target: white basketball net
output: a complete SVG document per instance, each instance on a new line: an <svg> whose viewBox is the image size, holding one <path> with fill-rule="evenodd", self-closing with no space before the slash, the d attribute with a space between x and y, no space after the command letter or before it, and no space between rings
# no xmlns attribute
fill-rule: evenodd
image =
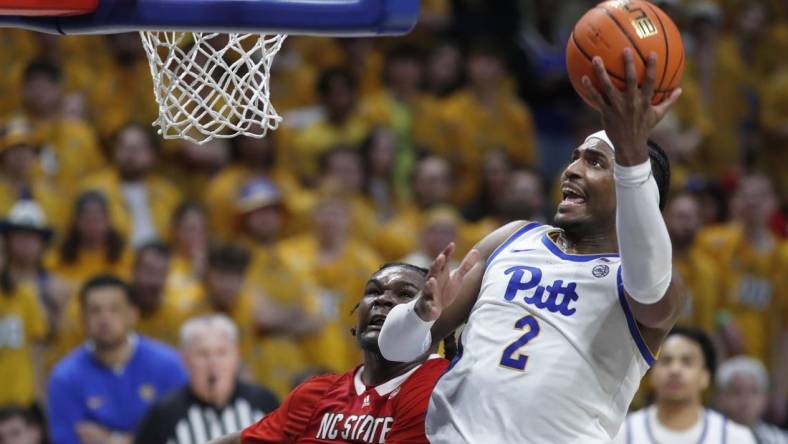
<svg viewBox="0 0 788 444"><path fill-rule="evenodd" d="M270 67L286 36L257 34L181 32L144 32L140 32L150 65L155 97L159 110L159 118L153 125L159 127L159 133L166 139L187 139L201 144L216 138L229 138L241 135L262 138L269 129L275 130L281 120L269 99Z"/></svg>

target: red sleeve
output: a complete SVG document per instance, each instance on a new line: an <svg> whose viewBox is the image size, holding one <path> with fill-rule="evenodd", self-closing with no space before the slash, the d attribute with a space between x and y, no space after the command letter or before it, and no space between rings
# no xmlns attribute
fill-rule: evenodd
<svg viewBox="0 0 788 444"><path fill-rule="evenodd" d="M293 443L303 434L313 413L314 409L326 390L334 384L339 375L324 375L312 378L297 387L276 410L264 416L261 420L245 429L241 432L241 444L272 444Z"/></svg>
<svg viewBox="0 0 788 444"><path fill-rule="evenodd" d="M448 361L441 358L426 360L421 368L414 373L404 384L395 405L395 419L391 430L386 439L386 444L397 444L402 443L413 444L428 443L424 428L424 421L431 393L437 381L443 373L448 365Z"/></svg>

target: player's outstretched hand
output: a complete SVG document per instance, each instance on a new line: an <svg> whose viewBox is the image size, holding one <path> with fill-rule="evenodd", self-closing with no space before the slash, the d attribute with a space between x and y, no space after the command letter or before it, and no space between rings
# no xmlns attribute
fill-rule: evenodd
<svg viewBox="0 0 788 444"><path fill-rule="evenodd" d="M614 86L607 72L602 58L596 56L592 61L595 76L601 85L601 90L597 89L586 75L582 78L582 82L591 99L595 101L601 114L604 129L616 148L616 163L625 166L638 165L648 160L647 140L650 132L662 119L681 94L681 88L676 88L667 99L656 105L652 104L655 91L657 60L656 54L652 52L647 59L646 75L642 85L638 87L638 80L631 48L625 48L623 54L626 70L626 88L622 91Z"/></svg>
<svg viewBox="0 0 788 444"><path fill-rule="evenodd" d="M450 243L434 260L430 267L425 287L415 307L416 313L425 321L434 321L441 315L442 311L456 299L466 275L479 260L480 254L477 249L472 249L465 257L457 268L451 271L448 270L448 261L455 249L454 243Z"/></svg>

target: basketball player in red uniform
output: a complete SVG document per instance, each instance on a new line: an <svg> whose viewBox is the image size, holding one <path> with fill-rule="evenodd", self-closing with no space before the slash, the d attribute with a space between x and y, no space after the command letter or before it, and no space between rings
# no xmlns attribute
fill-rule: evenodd
<svg viewBox="0 0 788 444"><path fill-rule="evenodd" d="M240 433L217 440L213 444L246 444L291 443L305 444L332 443L427 443L424 431L424 420L430 394L436 382L447 366L448 361L434 354L434 348L414 361L406 363L387 362L382 356L378 346L378 335L388 313L394 306L412 301L425 285L428 270L408 264L385 264L367 282L364 295L357 308L358 318L355 336L364 353L364 364L343 374L331 374L313 377L294 389L280 407Z"/></svg>

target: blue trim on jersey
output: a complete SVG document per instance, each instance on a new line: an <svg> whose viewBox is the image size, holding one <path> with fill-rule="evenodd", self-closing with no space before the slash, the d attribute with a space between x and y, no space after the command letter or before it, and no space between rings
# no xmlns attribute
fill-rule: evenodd
<svg viewBox="0 0 788 444"><path fill-rule="evenodd" d="M721 437L722 444L726 444L727 440L727 426L728 418L725 416L723 416L722 433L722 439Z"/></svg>
<svg viewBox="0 0 788 444"><path fill-rule="evenodd" d="M620 257L617 253L578 255L567 253L561 250L549 237L547 233L545 233L542 239L542 243L547 247L550 252L562 259L574 262L587 262L601 258L614 257Z"/></svg>
<svg viewBox="0 0 788 444"><path fill-rule="evenodd" d="M624 312L629 330L642 356L649 366L652 366L656 360L647 346L641 335L626 298L622 278L622 267L619 267L617 274L617 285L619 301Z"/></svg>
<svg viewBox="0 0 788 444"><path fill-rule="evenodd" d="M510 236L507 240L497 247L487 260L485 265L485 269L489 266L495 257L508 246L518 238L529 231L541 225L541 224L537 222L533 222L523 226Z"/></svg>

